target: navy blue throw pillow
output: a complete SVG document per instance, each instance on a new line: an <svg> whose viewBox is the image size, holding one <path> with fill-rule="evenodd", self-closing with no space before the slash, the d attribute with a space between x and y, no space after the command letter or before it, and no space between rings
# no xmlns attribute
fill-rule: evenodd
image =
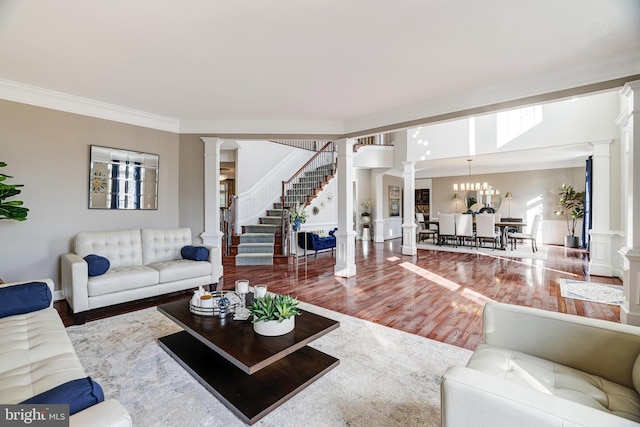
<svg viewBox="0 0 640 427"><path fill-rule="evenodd" d="M51 291L48 285L43 282L31 282L23 284L3 287L0 287L0 301L3 301L0 305L0 318L20 314L28 313L49 307L51 303L52 297Z"/></svg>
<svg viewBox="0 0 640 427"><path fill-rule="evenodd" d="M202 246L196 246L186 245L181 250L181 255L183 259L198 261L204 261L208 259L209 255L209 251L206 247Z"/></svg>
<svg viewBox="0 0 640 427"><path fill-rule="evenodd" d="M98 276L103 274L107 272L110 267L110 263L108 259L104 257L94 254L88 254L84 259L88 265L88 276Z"/></svg>
<svg viewBox="0 0 640 427"><path fill-rule="evenodd" d="M86 377L68 382L32 397L20 403L23 404L69 404L69 415L72 415L98 403L104 401L104 395L101 386L90 377Z"/></svg>

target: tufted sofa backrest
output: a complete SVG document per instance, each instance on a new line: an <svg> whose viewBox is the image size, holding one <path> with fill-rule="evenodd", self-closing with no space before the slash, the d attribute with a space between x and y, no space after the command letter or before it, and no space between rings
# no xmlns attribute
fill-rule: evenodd
<svg viewBox="0 0 640 427"><path fill-rule="evenodd" d="M90 254L96 254L107 258L112 268L125 267L138 265L142 265L142 247L140 230L136 229L134 230L104 231L88 232L81 232L76 235L75 240L75 253L83 258Z"/></svg>
<svg viewBox="0 0 640 427"><path fill-rule="evenodd" d="M142 257L145 265L153 263L175 260L181 258L180 250L185 246L192 244L192 237L190 228L181 228L161 229L143 228L141 231L143 252Z"/></svg>

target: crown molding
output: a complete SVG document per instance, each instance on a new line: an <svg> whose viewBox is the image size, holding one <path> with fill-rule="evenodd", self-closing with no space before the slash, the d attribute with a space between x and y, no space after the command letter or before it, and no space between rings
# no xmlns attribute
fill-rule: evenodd
<svg viewBox="0 0 640 427"><path fill-rule="evenodd" d="M0 99L22 103L66 112L145 127L169 132L178 133L180 128L180 123L178 119L158 115L76 96L2 79L0 79Z"/></svg>

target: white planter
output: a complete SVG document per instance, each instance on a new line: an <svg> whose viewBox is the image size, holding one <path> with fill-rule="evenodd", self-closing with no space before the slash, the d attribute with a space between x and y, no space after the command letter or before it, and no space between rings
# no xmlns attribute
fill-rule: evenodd
<svg viewBox="0 0 640 427"><path fill-rule="evenodd" d="M276 320L264 321L257 322L253 324L254 331L259 334L265 336L278 336L286 334L290 332L294 329L295 325L295 316L293 316L288 319L283 320L281 323Z"/></svg>

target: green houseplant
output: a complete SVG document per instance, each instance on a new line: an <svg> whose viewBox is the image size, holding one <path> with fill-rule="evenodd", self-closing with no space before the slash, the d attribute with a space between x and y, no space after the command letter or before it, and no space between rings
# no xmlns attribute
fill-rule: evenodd
<svg viewBox="0 0 640 427"><path fill-rule="evenodd" d="M0 219L7 219L21 221L27 220L28 209L23 207L22 208L23 202L17 200L7 201L6 199L13 197L21 193L21 190L17 189L24 186L19 184L5 184L6 179L13 177L4 174L0 174ZM4 162L0 162L0 167L5 167L8 165Z"/></svg>
<svg viewBox="0 0 640 427"><path fill-rule="evenodd" d="M362 223L367 224L370 222L371 212L370 213L371 202L369 199L365 199L360 203L363 208L363 210L361 213L361 217Z"/></svg>
<svg viewBox="0 0 640 427"><path fill-rule="evenodd" d="M261 298L257 298L253 304L248 307L250 312L253 317L252 321L255 332L261 335L272 336L282 335L291 331L295 326L295 316L302 314L298 309L299 301L295 298L288 295L275 294L275 295L268 294Z"/></svg>
<svg viewBox="0 0 640 427"><path fill-rule="evenodd" d="M300 224L306 222L308 216L305 210L305 206L299 203L293 208L289 211L289 215L290 221L293 225L293 229L296 231L300 229Z"/></svg>
<svg viewBox="0 0 640 427"><path fill-rule="evenodd" d="M564 216L565 218L569 235L565 237L565 246L574 248L579 247L579 237L575 237L577 222L584 217L584 201L585 191L576 191L572 186L565 183L558 190L559 200L556 205L558 209L554 213L558 216Z"/></svg>

